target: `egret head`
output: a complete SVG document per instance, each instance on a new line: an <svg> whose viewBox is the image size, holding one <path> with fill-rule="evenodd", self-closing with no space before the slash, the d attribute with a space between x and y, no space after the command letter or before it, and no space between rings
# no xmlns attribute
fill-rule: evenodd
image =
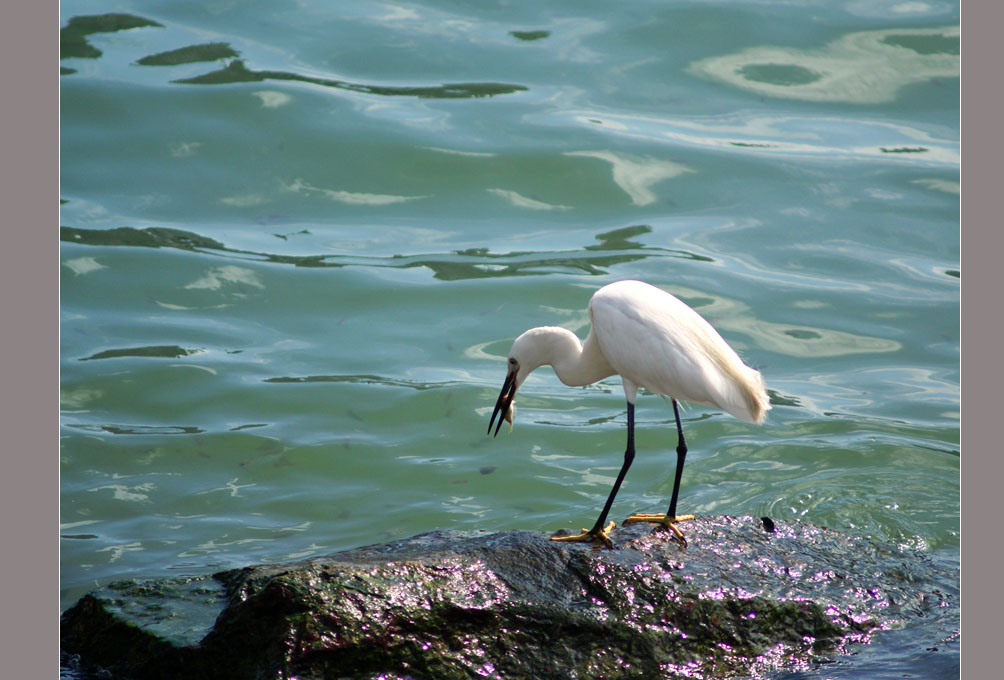
<svg viewBox="0 0 1004 680"><path fill-rule="evenodd" d="M493 435L497 435L503 421L507 421L511 432L515 410L514 399L516 391L532 370L546 363L546 355L545 328L536 328L527 331L517 338L510 350L507 365L507 374L491 417L488 431L490 435L496 417L500 416Z"/></svg>

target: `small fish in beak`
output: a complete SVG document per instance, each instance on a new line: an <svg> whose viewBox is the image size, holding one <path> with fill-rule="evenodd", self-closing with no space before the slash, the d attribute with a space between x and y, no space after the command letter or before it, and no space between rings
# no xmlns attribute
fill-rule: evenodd
<svg viewBox="0 0 1004 680"><path fill-rule="evenodd" d="M516 377L518 372L518 368L514 368L509 371L504 382L491 417L488 429L488 434L492 434L492 425L494 424L496 417L500 416L493 436L497 436L503 421L509 422L510 433L513 427L513 420L515 411L514 402L514 397L517 387L517 382Z"/></svg>

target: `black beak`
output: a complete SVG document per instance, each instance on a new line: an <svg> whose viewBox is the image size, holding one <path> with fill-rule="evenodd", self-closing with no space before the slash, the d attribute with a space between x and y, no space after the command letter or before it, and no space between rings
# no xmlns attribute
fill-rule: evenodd
<svg viewBox="0 0 1004 680"><path fill-rule="evenodd" d="M492 434L492 425L498 415L499 419L493 436L497 436L499 430L512 403L517 387L516 379L517 371L513 370L508 373L504 382L493 412L489 425L488 434Z"/></svg>

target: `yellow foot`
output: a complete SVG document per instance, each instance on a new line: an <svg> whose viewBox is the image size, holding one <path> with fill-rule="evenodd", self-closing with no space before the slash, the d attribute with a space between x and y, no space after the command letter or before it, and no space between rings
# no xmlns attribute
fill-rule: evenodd
<svg viewBox="0 0 1004 680"><path fill-rule="evenodd" d="M601 543L612 549L613 544L608 534L612 531L615 526L615 522L610 521L608 525L603 529L597 532L590 530L582 529L582 533L578 535L560 536L552 536L551 540L557 541L578 542L583 542L588 541L597 543Z"/></svg>
<svg viewBox="0 0 1004 680"><path fill-rule="evenodd" d="M624 522L624 525L639 522L645 522L657 524L672 531L677 538L681 541L684 547L687 547L687 542L681 531L676 527L676 523L679 522L694 519L694 515L678 515L672 518L665 514L653 514L637 513L628 517Z"/></svg>

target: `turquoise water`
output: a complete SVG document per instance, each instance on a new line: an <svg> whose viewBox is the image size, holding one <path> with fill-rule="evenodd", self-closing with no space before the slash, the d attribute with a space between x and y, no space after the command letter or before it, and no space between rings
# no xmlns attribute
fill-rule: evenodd
<svg viewBox="0 0 1004 680"><path fill-rule="evenodd" d="M622 462L626 408L618 377L586 388L567 388L543 368L520 391L514 432L491 441L484 435L512 340L527 327L556 323L585 336L589 295L603 283L639 278L671 291L700 311L766 380L774 407L763 427L744 424L713 408L687 404L684 424L689 446L680 511L796 518L918 548L941 562L957 563L959 547L959 4L955 2L388 2L221 2L65 2L61 4L61 578L64 609L94 585L125 577L201 574L228 567L305 558L436 529L576 529L593 523ZM665 509L672 486L675 439L671 408L650 394L638 401L638 455L610 516ZM957 676L958 640L926 656L882 656L879 649L825 670L841 677Z"/></svg>

